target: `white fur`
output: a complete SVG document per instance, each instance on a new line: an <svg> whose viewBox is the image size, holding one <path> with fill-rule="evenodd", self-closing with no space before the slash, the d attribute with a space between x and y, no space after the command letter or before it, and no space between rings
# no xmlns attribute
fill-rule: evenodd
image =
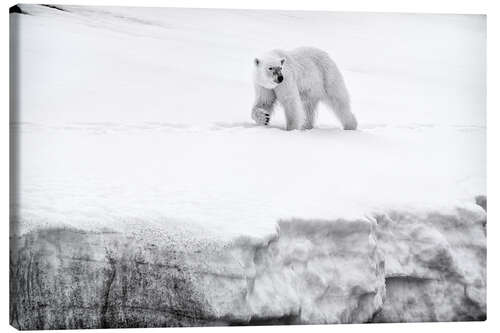
<svg viewBox="0 0 500 333"><path fill-rule="evenodd" d="M256 96L254 105L252 109L252 118L259 124L266 124L273 112L276 102L280 103L285 111L287 130L296 129L313 129L318 102L323 102L331 108L341 123L343 128L347 130L355 130L357 126L357 121L350 109L349 95L342 76L336 65L326 52L315 48L307 47L302 47L290 51L274 50L256 59L255 63L254 80ZM277 83L271 74L269 67L282 67L283 82Z"/></svg>

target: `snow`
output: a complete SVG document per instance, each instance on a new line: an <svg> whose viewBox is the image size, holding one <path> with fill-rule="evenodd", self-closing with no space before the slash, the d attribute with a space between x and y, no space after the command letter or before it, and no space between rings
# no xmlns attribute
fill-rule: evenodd
<svg viewBox="0 0 500 333"><path fill-rule="evenodd" d="M474 201L474 196L483 193L484 179L481 175L485 157L477 149L484 141L484 131L479 129L374 129L357 132L344 132L338 129L320 129L309 132L288 132L275 128L231 126L206 128L174 127L163 124L151 125L147 128L115 126L78 126L49 128L26 124L21 126L20 165L20 215L31 224L39 220L64 223L79 228L94 230L101 227L120 231L129 223L141 228L148 224L169 226L183 221L196 223L223 235L250 235L258 237L274 234L277 220L295 217L317 219L361 217L383 208L431 206L435 207Z"/></svg>
<svg viewBox="0 0 500 333"><path fill-rule="evenodd" d="M30 15L13 14L19 40L17 112L10 129L18 139L17 191L12 206L15 235L21 236L35 230L62 227L94 232L116 232L155 244L176 244L211 317L235 322L292 316L296 322L325 323L365 322L379 312L379 321L462 320L464 308L475 318L485 314L485 211L473 203L477 195L486 195L485 20L483 16L449 15L373 14L310 12L125 8L64 6L65 12L37 5L21 5ZM281 111L267 128L254 125L249 116L254 94L251 79L254 56L274 47L287 49L302 45L318 46L331 54L344 74L360 126L359 131L343 131L327 109L320 110L319 129L286 132ZM412 290L414 299L426 299L413 308L400 290ZM437 305L428 300L438 294Z"/></svg>

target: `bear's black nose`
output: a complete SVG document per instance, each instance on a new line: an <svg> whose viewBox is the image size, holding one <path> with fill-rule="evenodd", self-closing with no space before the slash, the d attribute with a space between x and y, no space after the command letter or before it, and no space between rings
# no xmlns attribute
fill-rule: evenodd
<svg viewBox="0 0 500 333"><path fill-rule="evenodd" d="M279 75L277 79L279 84L280 83L283 81L283 76L280 75L280 77Z"/></svg>

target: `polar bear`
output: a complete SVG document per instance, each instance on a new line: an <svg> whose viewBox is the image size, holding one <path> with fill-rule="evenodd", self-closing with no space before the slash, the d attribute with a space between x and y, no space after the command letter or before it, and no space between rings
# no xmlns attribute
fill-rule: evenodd
<svg viewBox="0 0 500 333"><path fill-rule="evenodd" d="M349 95L342 76L336 65L326 52L316 48L308 47L301 47L290 51L274 50L254 59L254 83L256 96L251 116L257 124L267 125L273 112L276 101L283 106L285 113L287 130L298 129L313 129L315 121L318 102L323 102L333 110L345 130L354 130L358 127L356 118L350 109Z"/></svg>

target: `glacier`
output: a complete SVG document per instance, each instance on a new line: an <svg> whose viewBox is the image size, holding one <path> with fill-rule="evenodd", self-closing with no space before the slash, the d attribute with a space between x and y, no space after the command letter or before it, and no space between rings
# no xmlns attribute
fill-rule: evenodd
<svg viewBox="0 0 500 333"><path fill-rule="evenodd" d="M485 20L483 16L170 9L103 7L18 5L25 14L10 13L16 91L12 98L11 141L14 148L11 158L10 274L11 280L10 324L21 329L35 329L394 322L486 320L486 203ZM252 97L251 68L253 55L274 47L277 36L285 49L304 43L329 50L344 74L360 126L359 131L342 131L332 116L320 109L318 128L310 131L283 131L284 120L278 109L269 127L255 126L249 118Z"/></svg>

